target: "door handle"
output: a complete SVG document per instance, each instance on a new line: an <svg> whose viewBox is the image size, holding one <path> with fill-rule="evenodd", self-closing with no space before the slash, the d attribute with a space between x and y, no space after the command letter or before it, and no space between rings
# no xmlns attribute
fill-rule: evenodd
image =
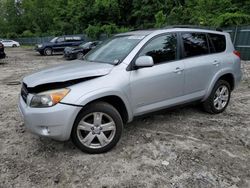
<svg viewBox="0 0 250 188"><path fill-rule="evenodd" d="M174 71L174 73L180 73L185 69L182 69L179 67L177 67Z"/></svg>
<svg viewBox="0 0 250 188"><path fill-rule="evenodd" d="M215 60L212 64L216 66L217 66L221 63L219 61Z"/></svg>

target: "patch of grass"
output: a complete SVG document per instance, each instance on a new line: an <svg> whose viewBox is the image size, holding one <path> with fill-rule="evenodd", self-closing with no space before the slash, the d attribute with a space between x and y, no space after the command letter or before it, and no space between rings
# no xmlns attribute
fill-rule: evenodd
<svg viewBox="0 0 250 188"><path fill-rule="evenodd" d="M35 46L33 45L22 45L19 47L26 49L34 49Z"/></svg>

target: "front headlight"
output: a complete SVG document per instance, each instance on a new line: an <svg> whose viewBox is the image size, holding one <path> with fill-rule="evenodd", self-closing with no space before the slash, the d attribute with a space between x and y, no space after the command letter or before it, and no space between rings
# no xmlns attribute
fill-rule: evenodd
<svg viewBox="0 0 250 188"><path fill-rule="evenodd" d="M70 91L70 89L66 88L62 89L52 90L40 93L33 96L31 100L30 105L32 107L38 107L36 108L43 107L50 107L55 105L61 101Z"/></svg>
<svg viewBox="0 0 250 188"><path fill-rule="evenodd" d="M38 44L37 46L38 48L42 48L44 46L42 44Z"/></svg>

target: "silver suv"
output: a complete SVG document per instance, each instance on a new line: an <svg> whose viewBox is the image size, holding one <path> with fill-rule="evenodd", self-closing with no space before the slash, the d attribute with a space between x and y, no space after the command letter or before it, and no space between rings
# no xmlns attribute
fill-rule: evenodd
<svg viewBox="0 0 250 188"><path fill-rule="evenodd" d="M95 49L88 53L83 61L77 60L73 63L62 65L35 73L24 78L19 101L19 107L26 126L30 131L36 134L62 141L72 138L75 145L84 152L93 153L99 153L108 151L116 145L121 136L124 124L132 121L134 117L151 112L194 101L200 101L207 112L214 114L223 112L229 103L231 92L241 80L241 72L240 55L234 48L228 33L201 29L179 28L171 28L167 29L135 31L116 35L105 42Z"/></svg>

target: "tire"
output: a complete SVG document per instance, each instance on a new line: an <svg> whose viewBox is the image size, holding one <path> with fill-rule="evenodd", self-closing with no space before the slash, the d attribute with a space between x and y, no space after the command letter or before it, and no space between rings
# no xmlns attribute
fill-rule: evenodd
<svg viewBox="0 0 250 188"><path fill-rule="evenodd" d="M203 109L207 112L211 114L217 114L221 113L225 110L229 103L231 95L231 89L230 85L227 81L223 80L218 80L215 85L209 97L203 103ZM224 92L224 95L220 94ZM222 88L224 88L224 89L222 92Z"/></svg>
<svg viewBox="0 0 250 188"><path fill-rule="evenodd" d="M14 48L18 46L15 44L12 45L13 49Z"/></svg>
<svg viewBox="0 0 250 188"><path fill-rule="evenodd" d="M74 144L82 151L87 153L96 154L102 153L106 152L110 150L117 144L120 139L122 133L123 127L123 122L121 117L118 111L111 105L107 103L103 102L96 102L86 106L86 107L81 110L76 119L73 126L71 134L71 138Z"/></svg>
<svg viewBox="0 0 250 188"><path fill-rule="evenodd" d="M51 56L53 52L51 48L45 48L43 54L47 56Z"/></svg>
<svg viewBox="0 0 250 188"><path fill-rule="evenodd" d="M84 54L82 52L78 52L77 55L77 59L81 59L80 60L83 58Z"/></svg>

